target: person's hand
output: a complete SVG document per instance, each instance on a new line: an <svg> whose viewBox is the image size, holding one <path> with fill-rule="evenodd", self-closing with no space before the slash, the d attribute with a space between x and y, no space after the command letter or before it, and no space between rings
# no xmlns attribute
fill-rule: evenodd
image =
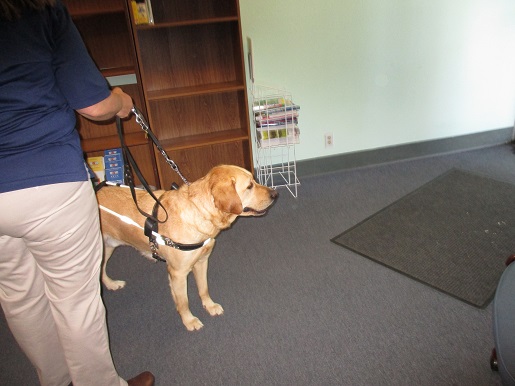
<svg viewBox="0 0 515 386"><path fill-rule="evenodd" d="M121 108L116 115L121 118L125 118L129 116L134 105L131 97L127 94L120 88L116 87L112 89L112 93L120 98L122 107Z"/></svg>

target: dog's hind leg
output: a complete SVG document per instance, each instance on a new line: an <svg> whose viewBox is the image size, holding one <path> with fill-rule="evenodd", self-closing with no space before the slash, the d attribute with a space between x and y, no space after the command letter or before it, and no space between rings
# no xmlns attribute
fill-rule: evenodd
<svg viewBox="0 0 515 386"><path fill-rule="evenodd" d="M107 263L109 260L113 252L116 247L109 244L108 240L104 239L104 257L102 267L102 281L106 288L110 290L117 290L123 288L127 282L120 280L114 280L109 277L106 270Z"/></svg>

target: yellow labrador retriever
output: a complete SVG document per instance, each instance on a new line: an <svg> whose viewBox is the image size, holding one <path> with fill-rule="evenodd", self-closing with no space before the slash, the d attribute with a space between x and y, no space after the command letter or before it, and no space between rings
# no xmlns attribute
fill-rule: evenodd
<svg viewBox="0 0 515 386"><path fill-rule="evenodd" d="M154 191L155 196L159 198L168 215L166 222L159 224L157 233L175 243L191 246L197 244L201 247L189 251L178 249L168 245L159 245L158 254L166 261L172 297L183 323L189 331L197 330L203 327L202 322L192 314L189 308L187 290L187 275L193 271L203 306L211 316L223 314L223 308L212 300L209 294L207 278L208 260L215 243L214 239L220 231L229 227L238 216L259 216L264 214L278 196L275 190L257 183L250 172L240 167L228 165L221 165L214 168L204 177L188 185L182 185L178 190ZM112 280L106 273L106 265L115 248L121 245L129 245L135 248L148 258L152 258L148 237L143 232L145 217L137 210L129 189L124 187L108 186L96 192L100 207L101 224L104 241L104 260L102 270L102 280L107 289L116 290L124 287L125 281ZM147 192L137 190L137 199L140 209L147 213L152 213L155 202ZM163 208L157 208L157 217L161 220L166 219ZM122 221L124 215L127 222Z"/></svg>

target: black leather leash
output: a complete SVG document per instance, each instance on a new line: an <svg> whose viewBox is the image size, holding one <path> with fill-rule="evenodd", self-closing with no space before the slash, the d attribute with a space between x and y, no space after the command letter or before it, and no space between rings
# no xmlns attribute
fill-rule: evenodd
<svg viewBox="0 0 515 386"><path fill-rule="evenodd" d="M125 180L131 191L132 197L139 212L146 218L144 226L144 233L149 239L149 243L153 258L160 261L166 262L157 252L159 244L155 236L158 232L158 223L165 223L168 219L168 214L165 207L161 204L160 199L156 197L140 170L125 141L121 119L116 116L116 124L124 159L124 174ZM136 117L136 120L164 157L173 170L178 174L187 186L189 183L180 171L174 161L170 159L149 127L140 111L134 106L132 110ZM138 204L134 184L133 171L139 179L145 190L153 199L155 203L153 207L152 213L147 213L140 208ZM170 247L183 251L190 251L203 247L210 239L210 238L201 243L191 244L186 244L178 243L165 236L159 235L164 244ZM161 221L158 217L158 211L161 207L165 213L165 219ZM171 188L175 190L179 188L174 182Z"/></svg>
<svg viewBox="0 0 515 386"><path fill-rule="evenodd" d="M117 115L116 120L116 124L121 145L124 161L124 173L125 181L131 190L131 194L138 210L146 219L154 223L162 223L166 222L168 218L168 214L166 210L159 200L154 194L140 170L125 142L122 123L120 118ZM144 211L139 207L135 191L134 180L132 172L133 170L137 177L138 177L146 192L152 197L156 204L160 206L165 211L165 219L162 221L155 217L151 214ZM144 232L147 236L147 231Z"/></svg>

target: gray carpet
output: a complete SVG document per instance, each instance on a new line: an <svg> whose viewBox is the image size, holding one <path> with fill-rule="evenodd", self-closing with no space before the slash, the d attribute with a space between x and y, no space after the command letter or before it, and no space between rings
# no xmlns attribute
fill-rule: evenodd
<svg viewBox="0 0 515 386"><path fill-rule="evenodd" d="M499 386L500 377L489 369L489 357L493 345L492 322L492 303L483 310L466 304L337 245L329 241L338 231L348 229L452 168L458 168L485 175L497 180L515 182L515 156L510 145L482 149L349 170L301 179L298 198L294 198L283 188L278 201L265 217L241 218L219 236L209 264L209 282L213 299L221 303L225 311L222 317L210 317L203 309L192 281L189 288L191 310L206 326L193 334L185 330L173 306L164 264L150 262L130 248L119 248L109 262L109 273L113 278L127 280L127 286L118 292L103 290L114 362L121 376L129 378L146 369L156 374L157 386L243 385L248 386L375 385L410 386ZM13 339L0 312L0 386L37 385L36 373Z"/></svg>
<svg viewBox="0 0 515 386"><path fill-rule="evenodd" d="M465 171L454 169L440 176L378 212L362 222L332 239L336 243L410 277L477 307L485 307L492 298L505 265L506 257L515 251L515 185Z"/></svg>

